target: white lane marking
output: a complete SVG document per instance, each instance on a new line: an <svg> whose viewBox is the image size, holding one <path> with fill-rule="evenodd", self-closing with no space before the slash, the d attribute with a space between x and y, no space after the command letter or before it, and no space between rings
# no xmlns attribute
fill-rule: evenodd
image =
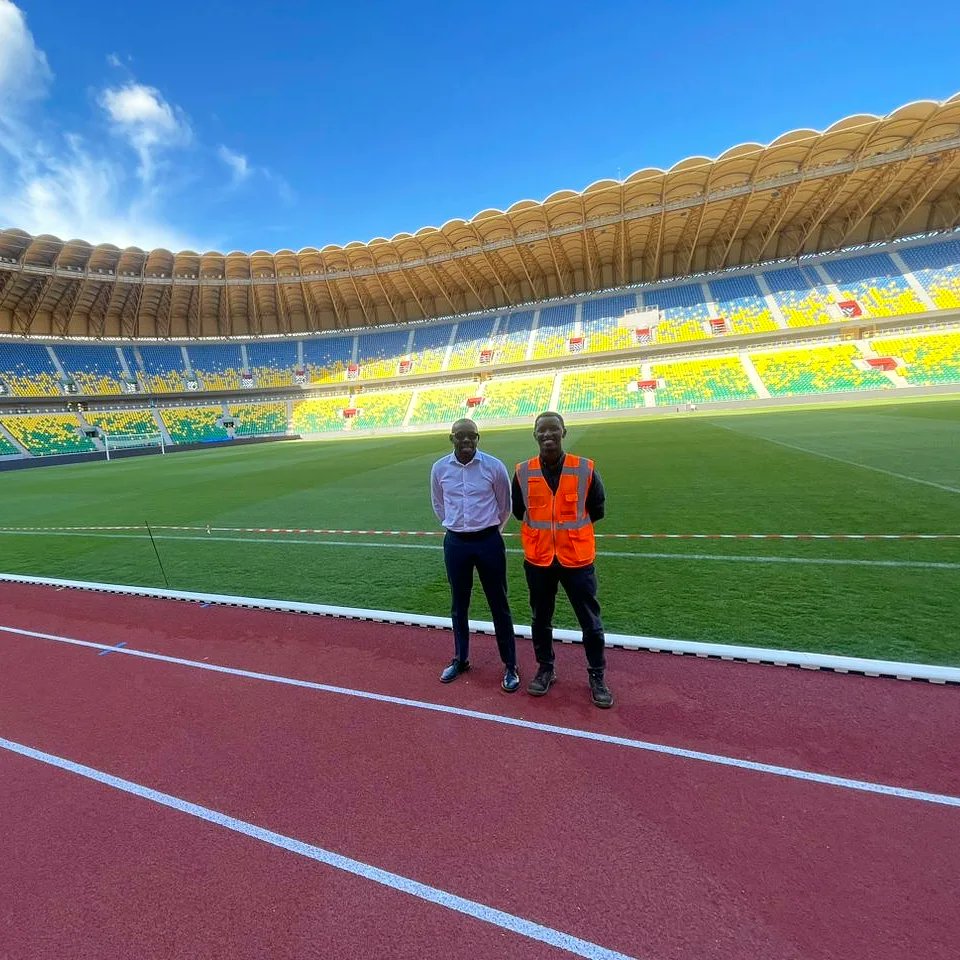
<svg viewBox="0 0 960 960"><path fill-rule="evenodd" d="M960 797L841 777L639 740L569 727L547 724L441 704L246 670L149 652L127 647L119 648L114 645L0 625L0 632L94 649L109 649L119 656L129 656L235 676L416 709L487 721L499 724L677 757L868 793L879 794L960 808Z"/></svg>

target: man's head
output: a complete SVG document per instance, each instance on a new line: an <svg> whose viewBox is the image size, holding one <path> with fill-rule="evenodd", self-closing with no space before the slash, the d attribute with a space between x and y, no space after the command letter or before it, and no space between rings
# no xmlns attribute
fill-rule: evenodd
<svg viewBox="0 0 960 960"><path fill-rule="evenodd" d="M566 435L566 429L564 421L560 414L552 411L545 411L537 416L534 426L534 437L538 444L540 455L545 462L555 462L563 455L562 442Z"/></svg>
<svg viewBox="0 0 960 960"><path fill-rule="evenodd" d="M479 441L479 434L475 422L468 418L463 418L456 421L451 428L449 438L453 446L455 455L461 463L468 463L475 455Z"/></svg>

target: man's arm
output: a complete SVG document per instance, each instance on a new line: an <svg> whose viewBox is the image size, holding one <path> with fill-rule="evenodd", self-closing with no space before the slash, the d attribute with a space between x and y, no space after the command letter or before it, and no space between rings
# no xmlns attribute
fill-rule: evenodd
<svg viewBox="0 0 960 960"><path fill-rule="evenodd" d="M497 505L499 524L501 531L505 526L511 514L511 492L510 479L504 464L498 460L494 470L493 486Z"/></svg>
<svg viewBox="0 0 960 960"><path fill-rule="evenodd" d="M442 526L445 516L442 488L438 473L437 464L434 464L431 473L431 497L433 510Z"/></svg>
<svg viewBox="0 0 960 960"><path fill-rule="evenodd" d="M605 514L605 492L601 477L598 472L594 469L592 480L587 493L585 504L586 510L590 518L591 522L596 522L604 518Z"/></svg>
<svg viewBox="0 0 960 960"><path fill-rule="evenodd" d="M524 496L517 474L514 473L512 484L512 511L514 516L517 520L522 522L526 511Z"/></svg>

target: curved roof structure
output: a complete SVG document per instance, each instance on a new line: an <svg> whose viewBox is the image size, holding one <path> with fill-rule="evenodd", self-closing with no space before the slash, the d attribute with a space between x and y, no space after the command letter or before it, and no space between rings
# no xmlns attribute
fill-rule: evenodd
<svg viewBox="0 0 960 960"><path fill-rule="evenodd" d="M311 332L406 322L477 311L814 252L960 226L960 93L944 101L917 101L884 116L852 115L821 131L800 128L767 144L743 143L715 158L689 157L667 170L643 168L621 181L601 180L580 191L560 190L540 202L529 200L391 238L295 251L232 253L128 249L0 230L0 332L26 335L156 337L239 336Z"/></svg>

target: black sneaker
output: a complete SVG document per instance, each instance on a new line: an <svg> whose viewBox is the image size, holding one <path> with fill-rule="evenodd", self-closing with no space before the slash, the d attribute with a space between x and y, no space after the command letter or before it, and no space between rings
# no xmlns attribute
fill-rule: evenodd
<svg viewBox="0 0 960 960"><path fill-rule="evenodd" d="M501 685L501 689L505 692L510 693L516 692L520 685L520 677L518 669L515 667L506 668Z"/></svg>
<svg viewBox="0 0 960 960"><path fill-rule="evenodd" d="M605 682L602 674L598 675L590 673L589 678L592 700L595 705L602 709L608 709L612 707L614 703L614 697Z"/></svg>
<svg viewBox="0 0 960 960"><path fill-rule="evenodd" d="M464 661L454 658L448 666L443 671L440 676L440 681L444 683L449 683L456 679L461 674L467 672L470 668L470 661Z"/></svg>
<svg viewBox="0 0 960 960"><path fill-rule="evenodd" d="M527 691L529 695L538 697L546 694L551 686L556 680L556 675L552 667L540 667L535 676L528 686Z"/></svg>

